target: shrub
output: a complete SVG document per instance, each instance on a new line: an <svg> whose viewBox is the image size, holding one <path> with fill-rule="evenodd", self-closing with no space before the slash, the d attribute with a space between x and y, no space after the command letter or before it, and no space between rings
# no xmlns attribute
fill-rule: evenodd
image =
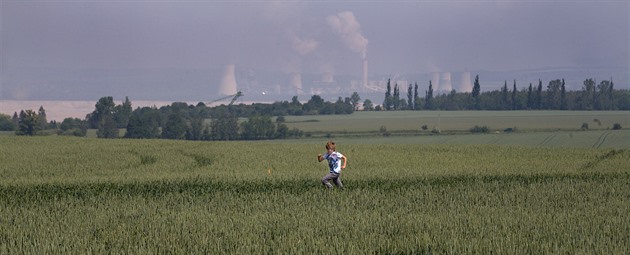
<svg viewBox="0 0 630 255"><path fill-rule="evenodd" d="M386 126L381 126L379 130L379 131L383 136L387 136L386 137L391 135L392 134L388 131L387 130Z"/></svg>
<svg viewBox="0 0 630 255"><path fill-rule="evenodd" d="M584 122L581 127L582 130L588 130L589 128L589 127L588 123Z"/></svg>
<svg viewBox="0 0 630 255"><path fill-rule="evenodd" d="M429 127L425 124L426 125L422 125L421 128L422 130L426 131L428 128Z"/></svg>
<svg viewBox="0 0 630 255"><path fill-rule="evenodd" d="M472 133L489 133L490 131L490 129L486 126L479 126L477 125L470 129L471 134Z"/></svg>
<svg viewBox="0 0 630 255"><path fill-rule="evenodd" d="M516 127L512 127L514 128L508 128L504 129L504 132L508 133L515 132L518 130Z"/></svg>
<svg viewBox="0 0 630 255"><path fill-rule="evenodd" d="M614 130L618 130L622 129L622 127L619 123L615 123L614 122L613 127L612 129Z"/></svg>

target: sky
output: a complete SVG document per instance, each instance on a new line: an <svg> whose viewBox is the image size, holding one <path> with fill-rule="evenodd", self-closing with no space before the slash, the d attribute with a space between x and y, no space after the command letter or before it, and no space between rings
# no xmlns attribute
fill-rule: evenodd
<svg viewBox="0 0 630 255"><path fill-rule="evenodd" d="M370 64L370 73L388 74L480 70L503 71L544 68L573 67L582 68L608 66L628 68L629 56L629 5L627 0L442 0L296 1L128 0L37 0L0 0L0 77L9 75L14 68L64 68L77 70L94 69L129 69L158 68L197 69L220 68L228 64L267 71L311 73L333 72L337 74L360 74L361 59L366 56Z"/></svg>

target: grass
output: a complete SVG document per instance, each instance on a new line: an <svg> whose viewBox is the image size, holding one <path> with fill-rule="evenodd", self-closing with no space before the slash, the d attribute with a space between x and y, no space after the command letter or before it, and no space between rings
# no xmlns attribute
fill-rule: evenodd
<svg viewBox="0 0 630 255"><path fill-rule="evenodd" d="M1 138L0 154L0 254L93 253L289 253L340 253L355 254L378 253L481 253L520 254L559 253L582 254L587 253L628 254L630 245L630 206L627 202L630 195L630 148L569 148L490 145L468 145L371 143L363 139L339 140L338 150L349 157L348 167L343 173L344 190L325 191L318 180L327 172L325 164L316 162L316 155L323 151L323 142L295 140L291 143L271 142L195 142L156 140L111 140L65 137L5 137Z"/></svg>
<svg viewBox="0 0 630 255"><path fill-rule="evenodd" d="M381 126L386 126L388 131L419 131L423 125L427 125L429 131L434 128L444 131L466 131L476 125L487 126L492 129L501 131L508 128L517 128L524 131L579 130L583 123L589 123L589 127L594 130L611 129L615 123L619 123L622 127L630 127L629 113L625 111L397 111L393 112L377 111L367 112L359 111L349 115L290 116L285 117L288 128L297 128L306 132L319 133L334 132L377 132ZM599 122L594 122L595 118Z"/></svg>

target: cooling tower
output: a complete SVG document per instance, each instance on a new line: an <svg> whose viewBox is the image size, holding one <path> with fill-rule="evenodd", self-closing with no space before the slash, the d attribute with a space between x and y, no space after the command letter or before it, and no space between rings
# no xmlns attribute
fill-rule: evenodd
<svg viewBox="0 0 630 255"><path fill-rule="evenodd" d="M448 93L452 91L451 73L449 72L443 72L445 73L441 73L441 77L439 91L445 92Z"/></svg>
<svg viewBox="0 0 630 255"><path fill-rule="evenodd" d="M334 81L333 77L333 73L331 72L326 72L324 73L323 73L321 82L324 83L333 83Z"/></svg>
<svg viewBox="0 0 630 255"><path fill-rule="evenodd" d="M224 95L233 95L237 93L237 84L235 78L235 66L234 64L230 64L225 66L224 70L224 74L220 85L218 91L219 94Z"/></svg>
<svg viewBox="0 0 630 255"><path fill-rule="evenodd" d="M291 84L292 88L299 92L300 91L302 91L302 78L300 73L293 73L291 79Z"/></svg>
<svg viewBox="0 0 630 255"><path fill-rule="evenodd" d="M432 73L432 80L431 78L432 87L433 91L438 91L440 86L440 74L439 72L436 72Z"/></svg>
<svg viewBox="0 0 630 255"><path fill-rule="evenodd" d="M472 88L471 73L469 72L463 72L462 75L460 86L458 89L458 92L472 92Z"/></svg>

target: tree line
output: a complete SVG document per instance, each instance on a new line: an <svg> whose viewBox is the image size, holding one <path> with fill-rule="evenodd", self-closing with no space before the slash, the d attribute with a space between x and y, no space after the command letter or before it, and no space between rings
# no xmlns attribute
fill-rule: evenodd
<svg viewBox="0 0 630 255"><path fill-rule="evenodd" d="M162 107L139 107L133 110L130 100L126 97L122 104L116 105L111 97L101 97L96 104L94 111L86 115L85 119L65 118L61 124L54 121L47 122L46 113L42 106L37 112L31 110L23 110L11 116L0 114L0 131L14 131L18 135L34 135L55 132L60 135L85 136L88 129L96 129L98 138L116 138L120 136L120 130L125 130L123 138L153 138L199 140L235 140L280 139L304 136L303 132L296 129L289 129L284 122L284 115L350 114L358 109L361 99L356 91L350 97L340 98L334 103L323 100L319 95L313 95L307 103L301 103L295 95L291 101L280 101L269 104L257 103L209 107L201 102L196 105L178 102ZM586 79L580 91L567 91L564 79L551 80L544 88L541 79L536 86L530 83L528 87L519 90L515 80L510 89L506 80L501 90L482 92L478 74L471 92L457 92L453 90L448 93L436 94L430 81L423 98L418 94L418 83L407 85L407 98L401 97L401 87L395 84L392 91L391 81L388 80L383 104L375 106L368 98L362 102L363 110L551 110L630 110L630 91L615 89L612 79L598 82L593 79ZM278 116L274 122L271 116Z"/></svg>
<svg viewBox="0 0 630 255"><path fill-rule="evenodd" d="M155 107L139 107L133 110L131 102L127 96L122 104L116 105L112 97L102 97L96 102L94 111L86 115L85 119L73 118L65 118L61 124L46 121L45 111L42 106L37 113L31 110L21 111L19 115L15 112L13 118L5 115L0 115L0 130L14 131L18 135L43 135L55 132L60 135L85 136L88 129L95 129L97 138L119 138L121 130L125 130L123 137L125 138L205 140L241 140L280 139L300 137L305 133L297 129L289 129L284 122L285 115L352 114L361 99L356 92L351 96L342 100L341 96L335 103L325 101L318 95L313 95L308 102L302 104L295 95L290 102L286 101L275 102L271 104L256 103L249 105L224 105L209 107L201 102L196 105L191 105L181 102L177 102L159 108ZM278 116L274 121L271 116Z"/></svg>
<svg viewBox="0 0 630 255"><path fill-rule="evenodd" d="M530 83L528 87L518 90L515 79L510 89L506 80L501 90L481 92L481 87L478 74L477 75L471 92L457 92L453 90L448 93L435 94L431 80L423 98L419 96L417 83L407 85L407 99L401 98L400 89L405 89L395 84L392 92L390 80L388 80L384 100L381 107L377 106L373 110L630 110L630 91L614 89L614 84L612 80L603 80L598 83L593 79L586 79L580 91L567 91L564 79L551 80L544 88L541 79L536 86ZM367 110L371 110L368 106Z"/></svg>

